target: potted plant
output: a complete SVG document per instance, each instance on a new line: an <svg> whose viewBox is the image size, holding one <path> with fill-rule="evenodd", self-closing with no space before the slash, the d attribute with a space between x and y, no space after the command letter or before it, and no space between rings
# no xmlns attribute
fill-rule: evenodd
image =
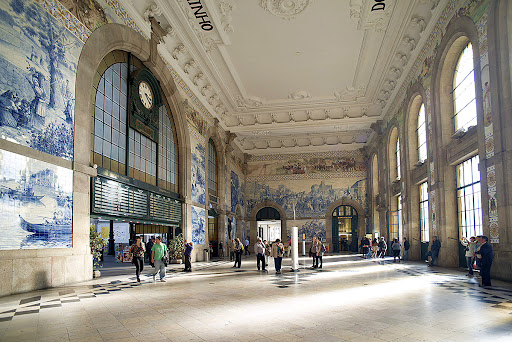
<svg viewBox="0 0 512 342"><path fill-rule="evenodd" d="M169 255L170 263L175 264L181 264L184 250L184 242L182 234L180 234L170 241L169 246Z"/></svg>
<svg viewBox="0 0 512 342"><path fill-rule="evenodd" d="M100 263L104 248L105 244L105 240L101 236L96 230L94 226L90 226L90 244L91 252L93 259L93 277L95 278L99 277L102 273L98 270L102 266Z"/></svg>

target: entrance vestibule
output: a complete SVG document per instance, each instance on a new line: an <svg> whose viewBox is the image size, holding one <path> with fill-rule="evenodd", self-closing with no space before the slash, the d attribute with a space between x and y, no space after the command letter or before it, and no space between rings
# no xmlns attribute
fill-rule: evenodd
<svg viewBox="0 0 512 342"><path fill-rule="evenodd" d="M332 236L333 252L349 251L353 252L357 252L358 248L358 215L356 209L348 205L342 205L336 208L335 208L332 214Z"/></svg>
<svg viewBox="0 0 512 342"><path fill-rule="evenodd" d="M282 225L281 218L279 212L275 208L269 207L264 207L257 212L256 218L258 230L257 232L257 236L262 238L262 240L266 240L270 242L274 241L282 236Z"/></svg>

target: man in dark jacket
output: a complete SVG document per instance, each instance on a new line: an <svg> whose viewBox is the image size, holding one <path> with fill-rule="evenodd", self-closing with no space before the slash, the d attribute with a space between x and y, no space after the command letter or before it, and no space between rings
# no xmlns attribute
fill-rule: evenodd
<svg viewBox="0 0 512 342"><path fill-rule="evenodd" d="M441 245L440 241L437 238L437 236L433 236L433 240L431 248L431 261L429 266L434 266L434 263L437 258L438 258Z"/></svg>
<svg viewBox="0 0 512 342"><path fill-rule="evenodd" d="M185 263L185 269L182 271L187 272L191 272L191 255L193 248L193 243L191 242L187 243L186 239L185 241L185 247L184 251Z"/></svg>
<svg viewBox="0 0 512 342"><path fill-rule="evenodd" d="M485 236L481 236L480 241L481 245L479 250L475 253L477 258L481 259L481 267L480 272L482 280L481 286L483 287L487 286L491 286L490 270L493 260L493 251L492 247L488 242L488 238Z"/></svg>
<svg viewBox="0 0 512 342"><path fill-rule="evenodd" d="M404 247L403 254L403 260L408 260L408 253L410 248L410 244L406 237L403 237L403 249Z"/></svg>

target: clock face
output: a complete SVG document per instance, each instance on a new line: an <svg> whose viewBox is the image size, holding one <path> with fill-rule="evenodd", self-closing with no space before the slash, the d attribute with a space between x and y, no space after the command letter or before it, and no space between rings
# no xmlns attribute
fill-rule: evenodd
<svg viewBox="0 0 512 342"><path fill-rule="evenodd" d="M139 96L141 101L145 108L150 109L153 107L153 99L154 101L153 93L148 83L144 81L141 81L138 88L139 92Z"/></svg>

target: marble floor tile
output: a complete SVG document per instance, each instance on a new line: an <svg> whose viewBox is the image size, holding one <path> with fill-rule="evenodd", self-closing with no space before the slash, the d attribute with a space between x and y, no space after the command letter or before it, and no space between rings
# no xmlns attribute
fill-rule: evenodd
<svg viewBox="0 0 512 342"><path fill-rule="evenodd" d="M354 255L336 255L325 258L323 271L303 268L297 273L289 272L289 260L285 259L283 273L280 275L257 273L254 258L244 259L242 270L233 270L229 262L199 263L192 273L175 272L171 265L166 283L151 283L150 268L144 271L142 284L134 283L132 266L126 265L125 274L101 278L75 285L0 298L0 341L245 341L397 341L512 341L512 284L493 280L494 287L482 290L474 279L468 279L463 271L439 268L429 269L422 263L411 262L398 264L382 261L364 260Z"/></svg>

